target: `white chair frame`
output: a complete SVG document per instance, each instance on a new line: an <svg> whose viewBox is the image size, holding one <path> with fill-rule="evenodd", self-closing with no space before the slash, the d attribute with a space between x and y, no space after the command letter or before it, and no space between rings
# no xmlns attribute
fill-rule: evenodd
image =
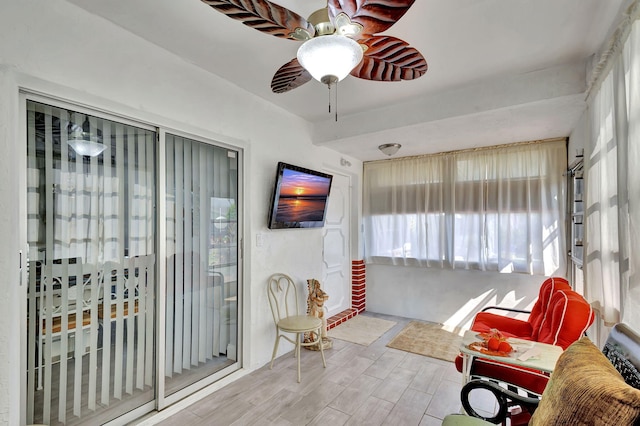
<svg viewBox="0 0 640 426"><path fill-rule="evenodd" d="M268 281L268 297L276 329L276 335L270 368L272 368L278 349L280 338L284 338L295 345L295 355L297 359L297 382L301 382L300 361L300 347L318 345L324 368L326 364L322 341L322 319L309 315L300 315L299 304L296 286L292 278L285 274L278 273L271 275ZM315 332L316 340L304 343L304 333ZM293 339L284 333L296 334Z"/></svg>

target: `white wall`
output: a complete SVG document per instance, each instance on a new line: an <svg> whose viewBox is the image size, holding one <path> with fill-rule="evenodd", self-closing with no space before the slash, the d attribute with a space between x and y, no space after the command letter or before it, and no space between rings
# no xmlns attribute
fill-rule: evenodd
<svg viewBox="0 0 640 426"><path fill-rule="evenodd" d="M572 164L577 158L577 153L579 150L586 154L588 150L587 148L589 135L588 122L588 113L585 111L581 116L578 122L572 132L569 138L568 149L568 164Z"/></svg>
<svg viewBox="0 0 640 426"><path fill-rule="evenodd" d="M245 150L245 203L244 286L245 296L244 317L247 333L245 337L245 365L251 368L260 366L269 360L275 334L265 292L266 278L273 272L284 271L301 280L321 274L321 230L297 230L269 231L266 227L268 203L278 160L313 168L344 169L336 152L310 144L307 123L236 87L130 34L63 1L37 1L3 0L0 16L0 209L0 237L4 242L0 247L0 329L0 423L14 425L23 422L21 402L25 390L18 387L26 369L19 349L26 341L21 335L21 324L25 319L26 290L19 286L18 253L26 234L17 227L23 214L19 209L23 194L18 183L25 146L18 92L20 87L157 125L161 125L233 145ZM346 157L354 165L345 171L358 178L361 167L357 160ZM258 231L264 234L264 247L255 248L255 235ZM282 345L281 353L291 348Z"/></svg>
<svg viewBox="0 0 640 426"><path fill-rule="evenodd" d="M367 265L366 273L367 290L366 307L368 311L419 319L454 326L464 326L473 318L474 314L486 306L507 306L523 309L531 308L544 277L521 274L504 274L478 271L429 269L414 267L379 265Z"/></svg>
<svg viewBox="0 0 640 426"><path fill-rule="evenodd" d="M311 144L309 124L168 53L64 1L38 1L2 0L0 19L0 198L0 277L0 366L0 424L19 424L22 414L20 380L26 370L20 346L26 343L22 332L27 289L19 286L18 254L26 232L18 227L24 215L24 182L21 186L25 145L18 91L21 87L146 122L171 128L233 145L245 151L245 181L244 277L245 367L257 368L270 360L274 331L264 288L266 279L272 272L283 271L300 280L321 275L321 230L270 230L266 229L267 211L277 161L284 161L312 168L343 170L354 178L354 253L361 253L359 212L360 208L361 162L346 156L353 166L346 168L340 165L340 154ZM373 265L367 267L367 310L444 323L465 309L466 304L517 302L517 306L525 307L533 302L541 277L462 271L446 271ZM263 235L263 246L256 247L256 233ZM290 349L282 344L281 353Z"/></svg>
<svg viewBox="0 0 640 426"><path fill-rule="evenodd" d="M0 302L0 372L0 424L18 424L20 416L19 407L26 398L17 391L21 372L26 370L26 360L21 348L26 340L21 332L20 320L26 317L26 289L20 286L20 279L18 247L15 242L19 241L20 234L18 226L20 216L18 199L19 163L16 159L18 155L18 133L16 124L18 120L18 93L11 91L13 85L5 68L0 64L0 153L0 237L3 242L0 246Z"/></svg>

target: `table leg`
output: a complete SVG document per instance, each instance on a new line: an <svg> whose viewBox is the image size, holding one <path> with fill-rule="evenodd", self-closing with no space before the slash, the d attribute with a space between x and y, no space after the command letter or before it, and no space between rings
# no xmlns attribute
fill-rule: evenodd
<svg viewBox="0 0 640 426"><path fill-rule="evenodd" d="M463 353L462 356L462 384L463 386L469 381L470 377L470 372L472 361L472 356L468 354Z"/></svg>

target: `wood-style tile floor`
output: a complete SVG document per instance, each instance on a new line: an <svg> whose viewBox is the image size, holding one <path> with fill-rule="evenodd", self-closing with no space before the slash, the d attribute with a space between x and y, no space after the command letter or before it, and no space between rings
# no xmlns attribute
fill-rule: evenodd
<svg viewBox="0 0 640 426"><path fill-rule="evenodd" d="M461 377L452 363L385 347L388 343L411 319L364 312L364 314L394 321L398 323L379 339L367 347L333 338L333 348L325 351L327 367L323 368L319 352L302 350L302 382L297 384L295 359L292 351L276 359L272 371L268 365L245 376L189 406L158 424L165 426L228 425L327 425L331 426L350 425L392 425L396 426L415 425L425 426L440 425L444 415L461 411L460 397Z"/></svg>

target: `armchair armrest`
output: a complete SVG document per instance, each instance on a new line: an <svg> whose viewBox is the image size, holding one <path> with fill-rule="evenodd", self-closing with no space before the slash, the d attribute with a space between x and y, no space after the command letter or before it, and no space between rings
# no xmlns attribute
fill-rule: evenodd
<svg viewBox="0 0 640 426"><path fill-rule="evenodd" d="M471 416L496 424L502 423L503 424L509 413L509 407L518 405L532 414L538 406L540 399L533 397L527 397L506 389L495 383L486 380L474 379L465 384L461 391L461 400L464 410ZM498 403L498 412L492 417L486 417L481 415L472 408L469 399L470 392L476 389L484 389L490 391L495 397Z"/></svg>
<svg viewBox="0 0 640 426"><path fill-rule="evenodd" d="M495 313L483 311L476 314L471 327L472 330L480 332L486 332L494 328L499 330L507 337L517 337L531 340L534 331L531 324L528 320L523 320Z"/></svg>
<svg viewBox="0 0 640 426"><path fill-rule="evenodd" d="M495 306L489 306L481 310L481 312L484 312L490 310L501 310L510 312L523 313L530 314L531 312L532 311L518 309L510 308Z"/></svg>

